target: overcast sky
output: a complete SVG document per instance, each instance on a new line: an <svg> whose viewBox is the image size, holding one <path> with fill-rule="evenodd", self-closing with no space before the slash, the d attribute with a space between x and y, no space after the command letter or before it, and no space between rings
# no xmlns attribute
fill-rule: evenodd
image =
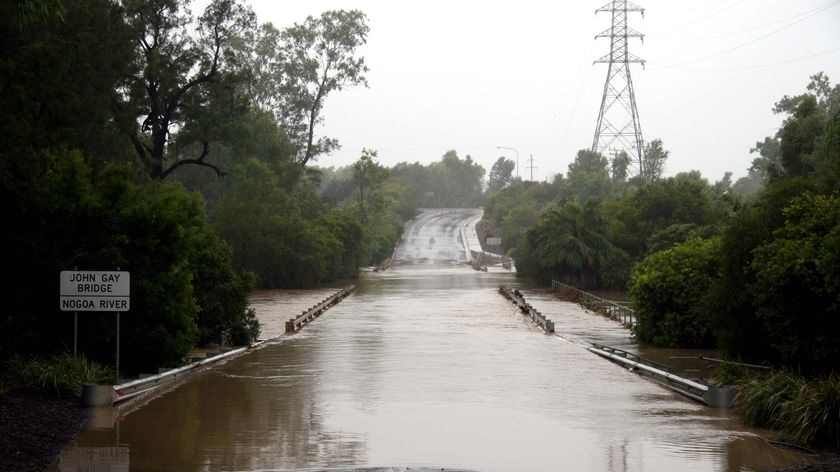
<svg viewBox="0 0 840 472"><path fill-rule="evenodd" d="M337 92L328 97L324 113L325 123L318 133L339 139L343 149L317 160L321 166L345 166L358 159L362 148L378 149L380 162L389 167L401 161L428 163L439 159L450 148L463 157L468 154L488 170L500 155L515 159L513 151L498 150L499 145L517 149L521 177L531 178L527 160L533 155L535 181L566 171L577 150L591 147L607 66L592 62L609 51L609 39L592 39L610 25L609 13L593 14L607 0L563 1L482 1L428 0L421 2L361 0L252 1L252 5L261 23L269 21L282 28L329 9L360 9L368 16L371 32L362 53L369 67L369 87ZM647 60L646 69L633 65L632 74L644 139L660 138L670 152L666 175L696 169L711 180L719 180L727 170L736 178L745 175L752 159L749 151L756 141L776 132L782 120L770 110L781 96L803 93L811 75L824 70L835 84L840 78L840 0L638 0L646 14L630 14L630 26L646 35L644 42L631 41L631 52Z"/></svg>

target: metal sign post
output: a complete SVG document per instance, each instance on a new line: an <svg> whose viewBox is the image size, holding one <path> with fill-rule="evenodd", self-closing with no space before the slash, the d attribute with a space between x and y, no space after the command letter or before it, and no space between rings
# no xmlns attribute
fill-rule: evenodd
<svg viewBox="0 0 840 472"><path fill-rule="evenodd" d="M120 312L116 312L116 334L117 332L116 339L116 383L119 383L120 361Z"/></svg>
<svg viewBox="0 0 840 472"><path fill-rule="evenodd" d="M60 311L74 311L74 355L77 351L77 317L79 311L95 311L116 312L117 317L116 362L117 379L119 379L120 341L120 313L130 309L130 272L116 270L118 271L61 271L60 276Z"/></svg>

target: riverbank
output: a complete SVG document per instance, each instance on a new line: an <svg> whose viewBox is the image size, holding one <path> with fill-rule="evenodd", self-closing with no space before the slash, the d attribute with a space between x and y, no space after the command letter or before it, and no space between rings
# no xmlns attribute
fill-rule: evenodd
<svg viewBox="0 0 840 472"><path fill-rule="evenodd" d="M78 402L65 400L54 396L20 393L15 392L0 396L0 472L42 471L55 462L63 449L71 443L82 430L89 417L89 411Z"/></svg>

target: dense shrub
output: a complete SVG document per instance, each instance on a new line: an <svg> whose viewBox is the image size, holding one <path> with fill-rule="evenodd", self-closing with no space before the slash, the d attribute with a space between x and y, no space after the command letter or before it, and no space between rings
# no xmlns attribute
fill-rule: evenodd
<svg viewBox="0 0 840 472"><path fill-rule="evenodd" d="M707 240L695 238L667 250L655 253L645 259L635 267L631 279L630 296L637 315L636 335L640 341L665 346L683 347L712 345L714 340L711 324L703 309L703 300L716 276L719 260L720 240L716 238Z"/></svg>
<svg viewBox="0 0 840 472"><path fill-rule="evenodd" d="M781 364L812 372L828 372L835 368L840 357L840 256L840 197L806 193L794 199L783 211L784 225L773 232L773 239L754 249L751 267L755 274L755 281L750 287L757 316L766 326L770 346L775 357Z"/></svg>

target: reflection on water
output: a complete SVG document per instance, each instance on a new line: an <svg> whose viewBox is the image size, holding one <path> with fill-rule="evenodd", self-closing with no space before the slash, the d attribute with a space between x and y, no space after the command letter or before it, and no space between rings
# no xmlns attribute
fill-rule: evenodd
<svg viewBox="0 0 840 472"><path fill-rule="evenodd" d="M542 292L525 292L530 301L556 323L557 335L546 335L514 310L514 306L496 292L499 284L518 285L508 272L479 273L464 267L403 266L388 272L362 274L355 293L299 333L205 371L117 421L119 428L91 429L78 438L78 447L122 447L130 449L130 470L307 470L385 467L458 468L467 470L712 471L760 470L804 460L794 453L773 448L729 416L731 411L710 409L674 394L584 350L587 340L635 350L627 332L619 324L591 314ZM295 294L276 292L277 306L288 305ZM273 305L271 293L261 293L263 312ZM277 319L286 320L293 314L280 314Z"/></svg>

